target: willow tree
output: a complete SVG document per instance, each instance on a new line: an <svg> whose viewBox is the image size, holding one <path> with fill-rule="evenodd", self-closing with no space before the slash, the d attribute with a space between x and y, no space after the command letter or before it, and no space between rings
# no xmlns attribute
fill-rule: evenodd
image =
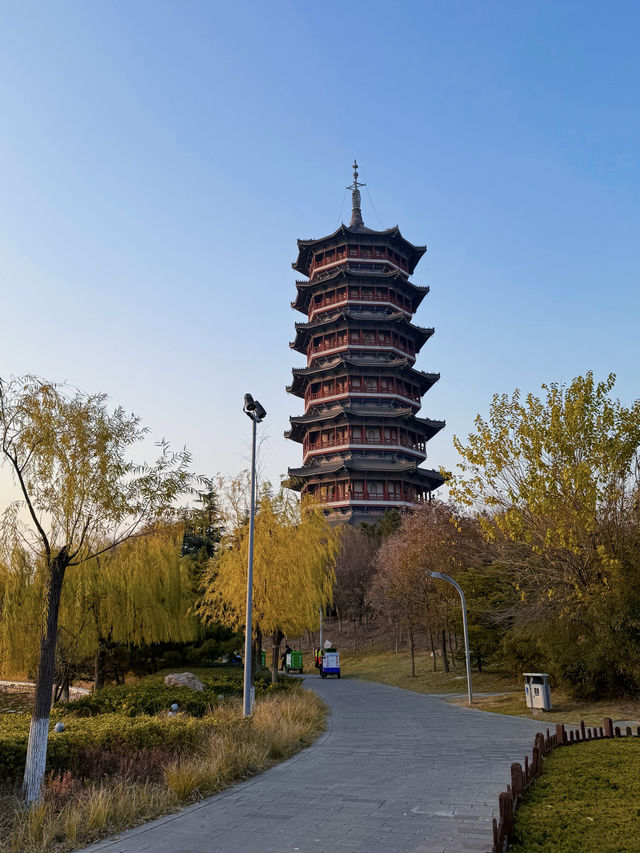
<svg viewBox="0 0 640 853"><path fill-rule="evenodd" d="M22 793L28 803L39 799L45 767L60 604L67 569L82 565L141 533L144 526L165 515L177 498L188 489L191 476L188 472L190 457L187 451L173 452L164 441L159 444L159 456L153 464L138 464L130 458L130 451L144 439L147 432L136 417L119 408L109 411L105 394L89 394L28 376L0 382L0 441L2 462L8 465L21 497L6 508L2 518L2 532L8 540L23 539L45 568L42 595L42 620L34 705L31 721Z"/></svg>
<svg viewBox="0 0 640 853"><path fill-rule="evenodd" d="M197 638L197 622L191 611L194 600L188 563L180 557L183 532L183 524L162 524L146 530L144 536L134 538L78 568L68 579L60 610L60 623L65 638L76 644L73 653L77 659L95 658L95 686L97 690L104 684L107 647L117 644L135 646L163 642L188 642Z"/></svg>
<svg viewBox="0 0 640 853"><path fill-rule="evenodd" d="M330 527L320 508L306 503L301 504L284 491L274 497L263 496L255 518L253 578L253 624L256 630L271 635L273 648L271 667L273 682L277 681L279 647L284 635L295 636L317 625L319 609L331 602L335 577L334 570L339 541L339 533ZM234 628L244 625L248 555L248 526L244 525L223 541L217 555L210 563L204 579L204 592L199 608L200 615L208 621L217 621Z"/></svg>

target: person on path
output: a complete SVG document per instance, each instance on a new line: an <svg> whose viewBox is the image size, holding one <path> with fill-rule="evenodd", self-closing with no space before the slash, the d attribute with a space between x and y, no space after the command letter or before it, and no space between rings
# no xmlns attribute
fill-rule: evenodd
<svg viewBox="0 0 640 853"><path fill-rule="evenodd" d="M291 653L292 649L287 644L281 659L281 666L280 668L282 672L285 669L287 654Z"/></svg>

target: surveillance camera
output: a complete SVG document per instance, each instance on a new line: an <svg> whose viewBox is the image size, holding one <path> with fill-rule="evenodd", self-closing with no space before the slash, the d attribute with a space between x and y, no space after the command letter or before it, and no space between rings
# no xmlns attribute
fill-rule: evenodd
<svg viewBox="0 0 640 853"><path fill-rule="evenodd" d="M252 411L257 407L251 394L247 393L244 396L244 411Z"/></svg>
<svg viewBox="0 0 640 853"><path fill-rule="evenodd" d="M257 417L262 421L266 416L266 411L260 403L256 399L254 406Z"/></svg>

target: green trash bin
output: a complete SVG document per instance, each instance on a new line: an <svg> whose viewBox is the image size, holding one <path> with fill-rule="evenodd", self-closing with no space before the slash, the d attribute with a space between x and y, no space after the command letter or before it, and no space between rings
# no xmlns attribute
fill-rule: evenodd
<svg viewBox="0 0 640 853"><path fill-rule="evenodd" d="M262 667L266 667L266 652L263 648L261 651L261 665Z"/></svg>
<svg viewBox="0 0 640 853"><path fill-rule="evenodd" d="M303 656L301 651L292 651L286 654L285 669L287 672L294 671L298 671L299 673L303 673Z"/></svg>

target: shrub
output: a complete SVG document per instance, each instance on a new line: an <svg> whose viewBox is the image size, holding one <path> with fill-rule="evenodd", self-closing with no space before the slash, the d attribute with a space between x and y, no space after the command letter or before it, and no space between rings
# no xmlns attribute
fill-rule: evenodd
<svg viewBox="0 0 640 853"><path fill-rule="evenodd" d="M221 669L212 673L198 674L205 687L201 693L185 687L171 687L164 685L164 675L149 676L137 684L108 687L68 703L57 705L62 714L89 716L108 713L118 713L132 717L143 714L152 715L169 709L172 703L177 703L181 710L200 718L219 703L219 696L241 696L243 689L243 675L241 670ZM300 680L289 678L272 685L269 672L261 667L255 674L256 695L261 696L268 692L289 690Z"/></svg>
<svg viewBox="0 0 640 853"><path fill-rule="evenodd" d="M103 714L97 717L83 718L66 718L64 731L58 734L52 730L56 720L52 718L47 753L47 770L58 774L69 769L81 775L89 775L91 762L96 750L115 754L116 757L105 757L104 773L111 766L121 762L120 769L140 750L162 750L171 755L191 750L200 745L204 737L218 728L224 728L224 723L212 717L201 719L184 717L168 718L141 716L131 718L116 714ZM4 782L18 779L24 770L30 718L23 714L20 718L12 718L7 725L3 719L0 731L0 764L4 771Z"/></svg>

